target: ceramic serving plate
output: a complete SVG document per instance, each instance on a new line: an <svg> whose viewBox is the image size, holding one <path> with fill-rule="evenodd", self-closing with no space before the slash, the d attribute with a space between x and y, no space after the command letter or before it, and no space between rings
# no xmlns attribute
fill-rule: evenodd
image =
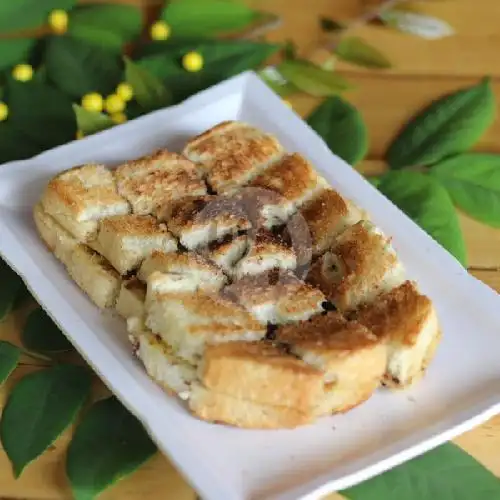
<svg viewBox="0 0 500 500"><path fill-rule="evenodd" d="M177 106L158 111L107 131L57 148L25 161L13 162L0 167L0 254L23 278L34 295L82 355L129 410L140 419L163 453L168 456L205 500L312 499L356 484L414 457L479 424L500 411L500 298L495 292L468 274L458 262L348 165L330 152L321 138L253 73L249 71L194 96ZM435 303L443 327L443 340L425 378L412 389L401 392L379 391L368 402L344 415L325 418L313 425L293 430L262 431L231 428L200 421L190 415L176 399L168 396L147 377L143 368L132 355L123 320L98 310L71 280L63 267L44 246L36 233L31 212L47 181L61 170L89 161L114 164L143 155L161 146L179 151L188 138L222 121L232 119L243 120L277 136L287 149L304 154L336 189L369 212L373 220L387 234L393 236L396 250L407 268L407 273Z"/></svg>

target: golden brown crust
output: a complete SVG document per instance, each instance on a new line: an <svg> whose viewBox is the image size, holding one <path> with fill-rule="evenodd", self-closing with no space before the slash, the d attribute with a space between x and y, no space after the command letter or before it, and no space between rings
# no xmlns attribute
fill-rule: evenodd
<svg viewBox="0 0 500 500"><path fill-rule="evenodd" d="M119 193L127 199L132 206L134 213L143 215L155 213L158 207L171 200L188 195L202 195L206 193L206 186L198 169L191 161L184 157L166 150L157 150L151 154L128 162L118 167L115 171L115 175Z"/></svg>
<svg viewBox="0 0 500 500"><path fill-rule="evenodd" d="M215 134L219 134L229 130L237 126L239 122L232 120L228 120L219 123L207 130L195 136L188 141L183 151L186 156L195 149L197 145L205 140Z"/></svg>
<svg viewBox="0 0 500 500"><path fill-rule="evenodd" d="M104 219L100 222L100 229L109 231L117 235L123 236L127 235L134 236L150 236L157 235L159 232L166 233L168 228L165 225L159 224L154 217L147 215L135 215L129 214L127 215L123 215L115 216Z"/></svg>

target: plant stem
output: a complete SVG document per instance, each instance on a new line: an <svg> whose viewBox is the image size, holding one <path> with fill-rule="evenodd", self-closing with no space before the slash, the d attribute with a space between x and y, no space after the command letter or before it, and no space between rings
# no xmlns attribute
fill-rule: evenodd
<svg viewBox="0 0 500 500"><path fill-rule="evenodd" d="M22 354L23 354L34 359L35 359L46 362L53 363L54 361L53 359L47 356L27 350L21 347Z"/></svg>

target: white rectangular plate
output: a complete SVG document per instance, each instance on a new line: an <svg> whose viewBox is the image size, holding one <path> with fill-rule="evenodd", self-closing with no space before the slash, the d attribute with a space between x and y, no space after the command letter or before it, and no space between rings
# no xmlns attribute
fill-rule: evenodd
<svg viewBox="0 0 500 500"><path fill-rule="evenodd" d="M324 142L251 71L226 81L191 98L178 106L159 111L91 137L59 147L26 161L13 162L0 167L0 254L24 279L32 292L106 384L143 423L162 451L171 459L205 500L311 499L358 483L412 458L479 424L500 411L500 298L495 292L471 276L441 247L348 165L330 152ZM94 307L38 238L31 216L31 210L49 179L62 170L84 162L97 161L113 164L145 154L160 146L179 150L188 138L223 120L241 119L277 135L288 150L303 153L339 191L366 209L383 231L394 237L394 244L410 275L435 302L443 326L443 341L425 378L412 390L394 393L382 389L367 403L345 415L326 418L313 425L293 430L267 431L244 430L206 423L193 417L174 399L164 394L146 375L140 364L132 356L123 321Z"/></svg>

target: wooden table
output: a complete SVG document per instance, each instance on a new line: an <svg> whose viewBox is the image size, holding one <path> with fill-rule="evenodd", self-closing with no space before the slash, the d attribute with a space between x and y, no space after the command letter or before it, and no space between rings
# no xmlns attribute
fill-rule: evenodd
<svg viewBox="0 0 500 500"><path fill-rule="evenodd" d="M411 115L425 104L444 93L475 82L486 74L492 75L497 98L500 102L500 60L498 54L500 43L500 2L493 0L472 1L468 0L436 1L421 2L426 10L450 22L458 32L456 36L438 41L429 41L373 26L360 27L356 32L377 46L393 60L395 68L387 71L371 71L341 63L337 67L357 85L357 90L350 95L350 99L362 112L367 122L371 137L369 157L359 168L365 172L381 172L386 167L381 159L389 142L397 130ZM321 57L314 49L321 37L318 22L319 15L345 19L359 14L361 2L356 0L249 0L253 6L278 13L283 17L283 26L269 34L269 39L281 41L290 38L296 41L302 53ZM51 499L69 499L70 495L64 472L64 457L71 430L69 430L41 457L26 469L22 477L16 481L12 475L9 462L4 452L0 450L0 498ZM183 480L166 458L157 455L137 472L107 491L101 498L108 500L136 500L146 498L169 500L193 500L196 494ZM460 220L465 233L469 258L470 272L495 289L500 291L500 230L493 230L460 213ZM500 477L500 416L458 438L456 442ZM10 316L0 327L0 338L16 340L26 313L22 311ZM477 150L500 153L500 119L478 144ZM316 100L306 96L299 96L291 100L297 112L305 115L315 106ZM7 386L27 372L38 368L24 364L17 369ZM95 391L98 395L105 390L96 378ZM0 409L5 398L5 388L0 394ZM337 495L329 495L329 500L341 497Z"/></svg>

